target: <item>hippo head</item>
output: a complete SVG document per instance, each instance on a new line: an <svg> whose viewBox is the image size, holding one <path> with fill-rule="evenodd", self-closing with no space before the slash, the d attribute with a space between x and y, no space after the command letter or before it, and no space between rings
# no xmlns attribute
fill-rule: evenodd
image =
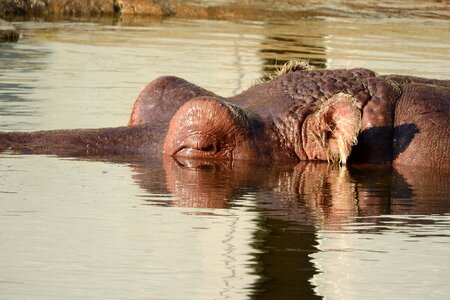
<svg viewBox="0 0 450 300"><path fill-rule="evenodd" d="M355 143L361 126L361 110L356 101L347 94L339 93L319 105L316 110L300 118L288 113L270 114L259 113L258 109L257 100L244 108L219 98L208 96L198 97L188 101L181 106L171 119L163 147L163 154L178 158L188 158L236 160L326 160L346 162L352 147Z"/></svg>
<svg viewBox="0 0 450 300"><path fill-rule="evenodd" d="M264 134L264 125L257 115L250 112L228 102L212 97L198 97L187 102L179 108L173 117L169 125L168 131L163 148L163 153L170 156L209 159L207 158L220 159L242 159L249 160L270 155L273 150Z"/></svg>
<svg viewBox="0 0 450 300"><path fill-rule="evenodd" d="M128 126L112 128L41 131L29 132L0 132L0 152L4 150L21 153L48 154L66 156L84 156L143 155L149 158L163 153L166 157L174 157L178 163L191 159L231 161L244 160L259 163L263 161L279 161L320 160L346 162L352 153L350 161L354 163L389 163L422 166L435 166L446 169L450 167L449 138L444 134L450 128L449 117L450 81L391 75L381 76L367 69L311 70L300 64L287 64L277 76L264 83L258 84L239 94L229 98L222 97L177 77L171 76L162 76L149 83L140 94L134 104Z"/></svg>

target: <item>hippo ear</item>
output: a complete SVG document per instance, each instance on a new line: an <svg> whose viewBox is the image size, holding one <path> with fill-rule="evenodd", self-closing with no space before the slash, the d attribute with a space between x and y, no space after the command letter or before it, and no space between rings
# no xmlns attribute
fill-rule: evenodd
<svg viewBox="0 0 450 300"><path fill-rule="evenodd" d="M352 96L343 93L339 93L324 102L318 111L308 116L305 121L302 130L302 145L309 159L314 160L340 161L340 163L345 164L353 146L357 143L357 139L361 126L361 109L357 102Z"/></svg>

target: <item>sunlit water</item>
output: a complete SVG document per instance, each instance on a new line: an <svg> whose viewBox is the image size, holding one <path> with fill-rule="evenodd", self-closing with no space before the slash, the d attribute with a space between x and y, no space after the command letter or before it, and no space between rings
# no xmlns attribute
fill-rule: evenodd
<svg viewBox="0 0 450 300"><path fill-rule="evenodd" d="M180 166L171 161L122 159L111 161L0 154L0 299L309 299L443 299L449 295L450 233L450 174L434 170L412 169L346 169L317 164L277 167L260 167L240 165ZM151 79L168 74L182 77L224 96L233 95L256 83L260 77L291 58L308 58L312 64L329 68L369 67L381 73L397 73L448 79L450 67L450 37L448 21L389 19L309 19L292 22L243 22L169 20L128 24L63 22L57 23L15 22L23 34L18 44L0 44L0 130L27 130L119 126L127 124L131 105L139 92Z"/></svg>

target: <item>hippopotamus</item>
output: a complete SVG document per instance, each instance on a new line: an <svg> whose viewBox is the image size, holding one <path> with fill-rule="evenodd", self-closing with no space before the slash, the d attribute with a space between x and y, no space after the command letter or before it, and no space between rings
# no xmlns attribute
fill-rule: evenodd
<svg viewBox="0 0 450 300"><path fill-rule="evenodd" d="M272 79L255 85L240 94L227 98L211 92L178 77L164 76L151 81L143 90L134 103L128 126L113 128L63 130L28 132L0 132L0 149L21 153L35 153L74 156L122 154L159 155L171 156L177 159L224 160L235 161L243 160L258 163L265 161L294 162L306 160L315 160L342 163L388 163L404 165L450 168L450 80L439 80L403 75L381 75L364 68L329 70L307 68L300 64L291 63Z"/></svg>

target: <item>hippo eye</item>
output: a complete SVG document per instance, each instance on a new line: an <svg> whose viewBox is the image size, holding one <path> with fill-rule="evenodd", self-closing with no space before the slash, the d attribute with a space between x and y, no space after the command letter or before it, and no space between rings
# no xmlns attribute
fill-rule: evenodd
<svg viewBox="0 0 450 300"><path fill-rule="evenodd" d="M206 152L217 152L216 146L215 148L214 145L209 145L204 147L203 147L199 150Z"/></svg>
<svg viewBox="0 0 450 300"><path fill-rule="evenodd" d="M182 156L194 157L199 156L205 156L217 154L221 150L221 146L219 141L216 137L212 135L199 133L195 133L186 137L186 138L181 141L179 148L174 151L173 155Z"/></svg>

